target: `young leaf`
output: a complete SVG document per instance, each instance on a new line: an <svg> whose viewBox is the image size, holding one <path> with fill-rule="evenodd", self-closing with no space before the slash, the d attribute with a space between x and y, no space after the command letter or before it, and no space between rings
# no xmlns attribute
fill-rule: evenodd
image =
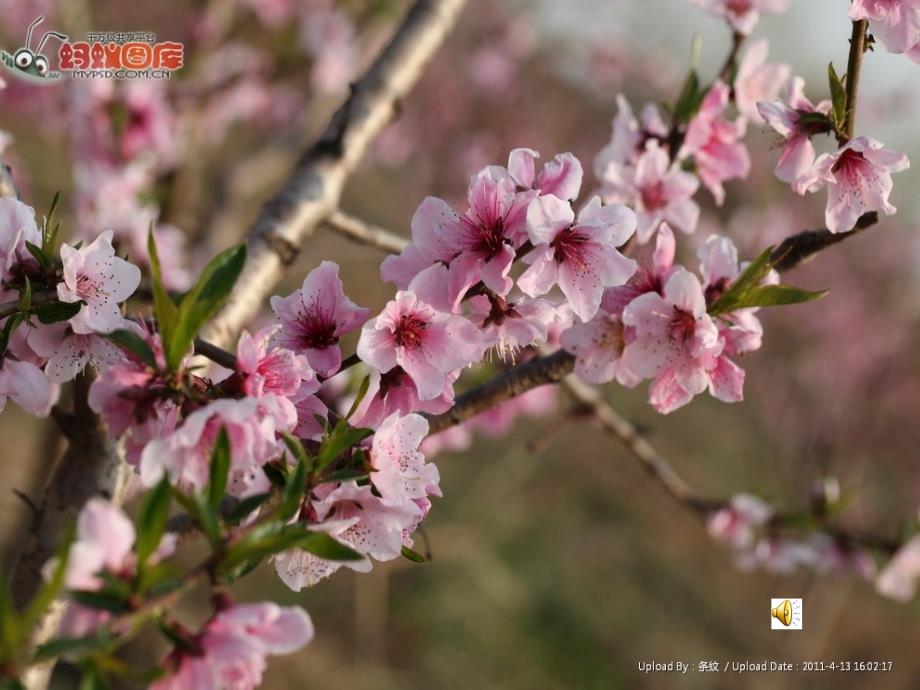
<svg viewBox="0 0 920 690"><path fill-rule="evenodd" d="M369 478L370 475L366 472L361 470L347 469L336 471L324 476L318 483L346 482L347 481L361 481Z"/></svg>
<svg viewBox="0 0 920 690"><path fill-rule="evenodd" d="M401 549L401 555L405 558L411 561L418 563L425 563L426 561L425 557L411 549L407 547L403 546Z"/></svg>
<svg viewBox="0 0 920 690"><path fill-rule="evenodd" d="M27 277L26 277L24 286L20 292L19 308L20 312L26 312L30 311L32 302L32 294L31 283Z"/></svg>
<svg viewBox="0 0 920 690"><path fill-rule="evenodd" d="M104 335L105 337L124 350L131 354L144 363L153 368L158 367L154 353L146 341L134 332L124 329L120 329Z"/></svg>
<svg viewBox="0 0 920 690"><path fill-rule="evenodd" d="M345 417L346 420L352 417L365 397L369 387L370 380L369 376L365 376L362 381L356 394L355 399Z"/></svg>
<svg viewBox="0 0 920 690"><path fill-rule="evenodd" d="M71 598L80 605L91 608L118 614L130 611L130 607L122 596L103 590L74 590L70 592Z"/></svg>
<svg viewBox="0 0 920 690"><path fill-rule="evenodd" d="M60 199L60 191L56 191L54 195L50 206L48 212L43 221L42 234L42 249L44 254L50 257L54 255L55 243L58 225L55 224L55 215Z"/></svg>
<svg viewBox="0 0 920 690"><path fill-rule="evenodd" d="M39 646L36 650L33 657L34 661L42 661L66 655L74 652L83 654L94 651L102 651L111 644L112 638L104 628L94 634L76 638L57 638Z"/></svg>
<svg viewBox="0 0 920 690"><path fill-rule="evenodd" d="M4 578L0 583L0 661L9 661L15 655L24 634L5 580Z"/></svg>
<svg viewBox="0 0 920 690"><path fill-rule="evenodd" d="M843 84L841 80L834 69L833 62L828 64L828 73L829 85L832 98L832 112L834 121L837 127L842 127L846 119L846 96Z"/></svg>
<svg viewBox="0 0 920 690"><path fill-rule="evenodd" d="M760 284L770 271L770 258L774 247L768 247L741 273L728 290L709 306L708 311L711 317L737 309L742 301L745 294L752 289Z"/></svg>
<svg viewBox="0 0 920 690"><path fill-rule="evenodd" d="M164 348L168 348L172 340L178 316L178 309L163 285L161 268L152 224L148 236L148 248L153 296L153 308L158 330L162 339Z"/></svg>
<svg viewBox="0 0 920 690"><path fill-rule="evenodd" d="M29 252L42 268L47 269L53 268L51 260L40 247L30 242L26 241L26 247Z"/></svg>
<svg viewBox="0 0 920 690"><path fill-rule="evenodd" d="M220 527L216 513L207 502L202 494L196 492L190 495L184 493L177 488L173 486L173 494L177 500L201 528L207 537L212 548L218 548L221 543Z"/></svg>
<svg viewBox="0 0 920 690"><path fill-rule="evenodd" d="M778 306L803 303L813 301L823 297L830 291L807 291L791 286L779 284L756 287L746 293L740 300L735 308L762 307Z"/></svg>
<svg viewBox="0 0 920 690"><path fill-rule="evenodd" d="M210 475L207 489L208 503L213 510L218 508L225 494L229 478L231 458L229 439L225 428L221 428L212 451L210 466Z"/></svg>
<svg viewBox="0 0 920 690"><path fill-rule="evenodd" d="M164 476L154 488L144 496L138 511L136 548L138 564L142 566L157 548L165 531L169 515L172 495L172 488L168 478Z"/></svg>
<svg viewBox="0 0 920 690"><path fill-rule="evenodd" d="M308 471L307 464L308 460L304 454L297 462L294 469L290 474L284 489L282 501L276 512L277 518L285 522L294 516L300 508L306 488L306 483Z"/></svg>
<svg viewBox="0 0 920 690"><path fill-rule="evenodd" d="M77 302L71 303L54 301L49 303L39 305L34 308L33 312L42 324L52 324L68 320L77 314L82 307L82 302Z"/></svg>
<svg viewBox="0 0 920 690"><path fill-rule="evenodd" d="M273 495L270 491L266 493L258 494L244 498L232 508L226 518L227 522L232 525L238 524L260 507Z"/></svg>
<svg viewBox="0 0 920 690"><path fill-rule="evenodd" d="M282 432L282 437L285 444L296 462L302 462L306 467L308 472L312 470L312 460L299 439L286 432Z"/></svg>
<svg viewBox="0 0 920 690"><path fill-rule="evenodd" d="M373 434L373 430L350 427L341 420L333 430L329 437L323 441L315 462L315 471L321 471L349 448Z"/></svg>
<svg viewBox="0 0 920 690"><path fill-rule="evenodd" d="M240 245L223 252L213 259L204 269L198 281L192 290L184 296L179 306L175 330L167 347L167 361L171 370L176 370L179 364L192 344L200 328L219 310L226 300L244 266L246 257L246 245Z"/></svg>
<svg viewBox="0 0 920 690"><path fill-rule="evenodd" d="M267 463L262 466L262 470L273 485L279 488L284 488L287 483L287 475L285 471L277 465L271 463Z"/></svg>
<svg viewBox="0 0 920 690"><path fill-rule="evenodd" d="M680 95L674 107L673 118L675 122L682 123L688 122L697 111L705 93L700 87L699 77L695 69L691 69L685 81Z"/></svg>
<svg viewBox="0 0 920 690"><path fill-rule="evenodd" d="M312 532L297 545L302 549L320 558L335 561L352 561L363 560L365 557L350 547L336 540L327 534L320 532Z"/></svg>

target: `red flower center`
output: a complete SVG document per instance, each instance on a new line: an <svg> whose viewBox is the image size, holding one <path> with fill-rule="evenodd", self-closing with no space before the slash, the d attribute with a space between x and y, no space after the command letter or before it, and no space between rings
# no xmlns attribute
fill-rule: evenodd
<svg viewBox="0 0 920 690"><path fill-rule="evenodd" d="M405 314L400 317L394 336L397 345L409 349L415 349L421 346L424 336L424 332L428 328L429 323L415 314Z"/></svg>

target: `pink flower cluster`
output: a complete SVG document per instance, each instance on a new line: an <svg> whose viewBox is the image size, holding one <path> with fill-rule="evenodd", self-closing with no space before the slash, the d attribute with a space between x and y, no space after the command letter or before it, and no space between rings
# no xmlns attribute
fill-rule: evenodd
<svg viewBox="0 0 920 690"><path fill-rule="evenodd" d="M140 283L140 271L136 266L116 256L110 231L101 234L92 242L78 248L65 244L61 247L62 279L56 286L56 297L62 304L79 304L79 310L66 321L44 324L37 319L15 324L4 352L0 354L0 410L9 397L32 414L45 415L56 400L59 384L72 380L89 362L103 366L123 358L119 351L100 335L122 328L125 324L120 305L134 293ZM41 247L42 238L33 209L14 199L2 198L0 202L0 299L7 301L17 299L26 279L39 284L44 278L43 270L27 248L27 243Z"/></svg>

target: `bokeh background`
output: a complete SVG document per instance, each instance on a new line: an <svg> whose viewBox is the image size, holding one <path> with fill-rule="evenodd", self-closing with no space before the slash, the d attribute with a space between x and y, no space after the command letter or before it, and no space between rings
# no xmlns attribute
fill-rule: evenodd
<svg viewBox="0 0 920 690"><path fill-rule="evenodd" d="M695 518L647 478L620 447L584 420L566 418L566 400L544 391L533 408L551 413L518 418L507 435L478 434L470 447L438 454L444 492L424 526L432 563L381 563L366 577L344 572L302 594L287 591L267 568L237 586L240 599L272 597L304 606L314 618L318 638L303 653L271 662L265 688L568 690L602 688L908 688L920 681L916 647L920 605L896 606L859 578L741 572ZM796 271L794 281L803 287L832 289L823 302L765 313L765 348L745 359L747 401L730 406L704 398L665 418L645 406L645 389L610 388L608 397L703 494L724 497L750 490L789 510L802 510L816 481L835 476L849 501L842 524L893 536L915 517L920 498L917 464L920 359L914 346L920 327L917 174L909 171L894 178L897 215ZM511 147L532 146L547 156L570 149L589 163L609 138L616 94L623 92L636 107L649 100L673 102L684 77L693 34L703 37L701 72L708 77L722 64L730 30L683 0L470 1L457 30L347 188L343 209L405 235L414 207L429 193L461 203L469 174L484 164L503 163ZM211 253L242 238L249 223L394 28L407 4L399 1L253 0L141 3L95 0L0 0L0 46L15 50L37 13L72 37L103 30L142 30L187 43L188 66L150 98L172 115L154 169L147 203L187 237L186 268L192 273ZM86 220L74 212L91 179L79 165L79 146L94 125L81 108L89 87L75 82L40 88L8 81L0 95L0 128L13 136L5 154L26 200L42 210L60 189L65 230L77 234ZM747 183L729 183L729 202L718 210L704 197L704 222L680 250L686 259L711 231L730 234L746 257L800 229L822 226L824 196L798 198L771 175L777 154L773 135L753 126L748 140L755 166ZM771 39L771 60L790 63L815 98L825 97L827 62L844 70L849 32L846 0L794 0L789 13L764 18L754 35ZM13 490L35 497L62 445L53 424L28 418L11 405L1 417L0 536L6 563L14 556L29 510ZM920 161L916 124L920 109L920 65L879 50L865 60L857 128ZM322 258L339 261L348 294L360 304L379 309L390 293L376 275L381 256L321 230L310 241L279 293L287 295ZM889 674L641 675L639 661L891 660ZM780 635L769 630L769 599L788 596L805 598L805 631ZM141 664L158 657L163 643L147 637L126 652ZM121 127L126 113L114 106L106 113Z"/></svg>

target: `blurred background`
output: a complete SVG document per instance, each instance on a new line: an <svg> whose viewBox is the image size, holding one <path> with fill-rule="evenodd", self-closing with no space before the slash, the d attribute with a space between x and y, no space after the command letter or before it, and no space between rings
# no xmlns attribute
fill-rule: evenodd
<svg viewBox="0 0 920 690"><path fill-rule="evenodd" d="M920 674L916 651L920 604L896 606L855 575L741 573L698 521L647 478L616 443L580 419L567 418L565 398L541 389L505 436L501 417L482 422L471 443L461 435L438 443L443 492L424 527L432 563L380 563L369 576L344 572L300 594L287 591L267 567L238 584L241 600L272 597L304 606L314 618L318 637L303 653L271 661L264 688L444 689L709 688L914 687ZM186 67L167 82L103 84L68 80L42 88L8 78L0 99L0 146L26 201L43 212L60 189L65 232L76 238L112 227L132 257L151 221L174 249L172 281L177 290L214 252L243 238L248 225L390 34L408 4L397 0L220 0L132 4L109 0L0 0L0 46L15 51L35 15L77 40L89 31L149 31L186 45ZM729 406L704 397L668 417L656 416L645 404L646 389L609 388L608 397L701 493L719 498L754 491L782 509L804 510L815 481L835 476L849 502L841 523L894 537L915 515L920 499L917 464L920 359L913 345L920 329L917 173L910 170L895 177L897 214L796 271L795 284L832 293L820 303L765 312L765 347L745 360L747 401ZM585 194L594 186L590 160L608 140L618 92L637 108L647 101L673 102L683 82L693 34L701 35L704 82L718 70L730 43L730 29L684 0L529 2L471 0L454 34L347 188L342 209L406 236L413 209L428 194L462 204L469 175L484 164L504 163L511 148L527 145L545 156L572 150L586 165ZM747 141L755 164L748 182L728 184L728 203L716 209L704 192L701 228L679 248L691 266L694 247L712 232L730 234L746 258L802 229L823 226L824 194L800 198L772 176L778 152L773 134L753 125ZM827 62L844 72L849 34L846 0L794 0L787 14L764 17L753 35L770 39L772 61L789 62L814 101L825 96ZM29 510L13 489L36 498L61 447L54 424L25 416L11 405L0 418L3 455L0 495L3 558L8 564L22 536ZM920 65L880 50L866 57L856 129L920 161L916 124L920 108ZM390 293L376 274L382 256L321 230L309 242L278 294L288 294L322 258L340 262L347 294L358 303L379 310ZM639 661L765 660L891 660L888 674L642 675ZM804 597L805 631L787 635L769 632L770 597ZM163 643L147 637L126 652L144 664L159 656Z"/></svg>

